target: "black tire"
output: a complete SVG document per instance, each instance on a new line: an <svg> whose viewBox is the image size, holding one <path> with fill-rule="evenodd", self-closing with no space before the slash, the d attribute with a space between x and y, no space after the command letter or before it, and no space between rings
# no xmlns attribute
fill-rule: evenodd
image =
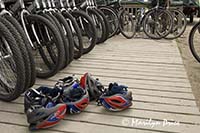
<svg viewBox="0 0 200 133"><path fill-rule="evenodd" d="M187 21L186 17L183 12L177 9L174 9L170 10L170 11L172 15L173 20L173 24L172 29L169 35L164 38L168 39L175 39L179 37L183 34L185 30L187 25Z"/></svg>
<svg viewBox="0 0 200 133"><path fill-rule="evenodd" d="M0 17L0 22L3 23L13 36L16 41L16 42L18 46L18 48L19 48L23 58L24 66L25 70L24 68L25 76L25 82L24 86L23 91L26 91L29 87L31 79L30 76L31 78L31 71L30 62L27 50L26 51L26 47L20 35L13 25L7 20L4 18Z"/></svg>
<svg viewBox="0 0 200 133"><path fill-rule="evenodd" d="M48 78L56 74L62 66L62 65L64 62L65 58L65 54L63 42L59 32L53 24L47 19L41 16L37 15L29 15L25 17L27 18L28 23L27 25L29 26L33 24L37 24L39 29L42 30L41 28L45 28L43 27L45 26L51 34L54 42L52 42L52 39L50 42L46 42L46 40L42 40L44 44L42 47L39 47L39 51L43 61L44 63L40 66L43 66L37 70L37 77L42 78ZM57 58L56 57L56 62L50 61L49 54L55 54ZM43 47L47 47L47 49L50 49L52 50L50 51L54 53L46 53L45 52L43 48ZM45 34L44 30L42 35L39 36L44 36L44 32ZM49 43L54 44L54 46L50 45L49 44ZM35 59L36 63L36 67L39 67L37 66L37 62ZM48 64L52 66L50 66L46 65ZM46 69L44 67L45 64ZM43 71L40 70L42 69ZM48 51L50 50L46 50ZM44 68L45 70L43 70Z"/></svg>
<svg viewBox="0 0 200 133"><path fill-rule="evenodd" d="M96 44L98 44L103 43L105 38L106 38L106 29L105 24L102 17L100 15L95 9L90 9L90 7L87 11L88 15L90 16L93 21L94 25L96 26L97 32L97 40Z"/></svg>
<svg viewBox="0 0 200 133"><path fill-rule="evenodd" d="M124 10L122 10L119 14L119 27L120 31L124 37L125 37L128 39L134 38L133 37L135 34L136 33L133 19L131 15L127 12Z"/></svg>
<svg viewBox="0 0 200 133"><path fill-rule="evenodd" d="M67 34L65 35L68 40L69 46L69 56L70 54L69 58L70 57L69 61L70 59L70 62L72 62L74 58L74 45L73 36L69 26L67 22L64 17L63 17L61 13L52 12L52 13L57 19L61 25L61 27L62 25Z"/></svg>
<svg viewBox="0 0 200 133"><path fill-rule="evenodd" d="M10 101L14 100L20 96L24 89L25 79L24 64L22 55L14 38L8 29L0 22L0 35L1 39L0 43L1 47L0 50L2 51L1 54L1 59L0 68L2 73L1 73L0 88L0 99L6 101ZM2 82L2 77L7 78L10 76L8 74L7 76L8 70L9 68L7 67L12 67L10 68L12 72L8 73L11 74L13 74L12 78L13 80L13 75L16 80L12 82L13 81L5 81L8 79L4 79ZM6 70L2 70L5 66L4 62L2 62L4 58L2 58L2 55L6 54L10 54L11 55L6 58L6 60L9 60L8 64L6 63L7 66ZM9 46L8 51L6 51L4 50L6 46L7 45L8 48ZM2 38L3 40L4 38L7 43L5 43L3 44ZM5 90L7 91L11 91L12 88L12 92L5 92ZM7 74L3 75L3 73L4 72ZM10 56L12 59L9 59ZM12 62L9 61L13 60L12 61ZM7 83L8 85L5 84ZM4 92L3 90L4 88Z"/></svg>
<svg viewBox="0 0 200 133"><path fill-rule="evenodd" d="M104 22L105 26L105 31L106 29L105 34L105 38L101 41L104 42L109 38L109 25L108 21L106 17L102 11L98 9L95 9L99 14L102 18Z"/></svg>
<svg viewBox="0 0 200 133"><path fill-rule="evenodd" d="M12 23L12 24L17 30L21 36L26 47L27 53L28 51L28 56L30 61L30 65L31 73L30 78L31 78L29 87L31 87L35 84L36 76L35 63L34 58L32 53L32 49L30 44L25 33L23 29L17 20L13 17L8 15L4 15L5 18L11 23Z"/></svg>
<svg viewBox="0 0 200 133"><path fill-rule="evenodd" d="M83 54L87 54L88 53L95 47L97 38L97 33L96 28L92 20L85 12L78 10L74 10L72 13L72 14L76 20L79 25L80 29L81 29L82 37L83 37L88 41L86 42L85 43L83 39ZM82 25L81 23L80 21L82 21ZM83 25L84 27L81 26Z"/></svg>
<svg viewBox="0 0 200 133"><path fill-rule="evenodd" d="M74 18L69 12L65 11L61 13L63 14L61 15L63 15L70 26L71 31L72 31L74 43L74 59L77 59L81 57L83 52L83 44L81 31L78 25L78 24Z"/></svg>
<svg viewBox="0 0 200 133"><path fill-rule="evenodd" d="M173 20L171 15L169 11L164 9L162 9L158 8L160 9L155 9L151 10L145 14L143 21L143 28L144 32L149 38L154 39L161 39L166 37L170 32L172 28L173 23L172 19Z"/></svg>
<svg viewBox="0 0 200 133"><path fill-rule="evenodd" d="M115 12L115 11L112 10L114 9L107 7L100 7L100 9L104 14L105 15L107 20L108 20L109 26L109 38L110 38L116 34L119 28L119 20L118 16Z"/></svg>
<svg viewBox="0 0 200 133"><path fill-rule="evenodd" d="M198 22L198 23L194 25L194 26L191 30L189 36L189 47L191 51L192 54L196 60L200 63L200 52L198 48L199 48L199 42L200 38L199 40L200 34L200 22ZM195 36L195 32L196 34L198 36ZM197 48L196 46L197 44Z"/></svg>
<svg viewBox="0 0 200 133"><path fill-rule="evenodd" d="M54 25L57 29L58 30L61 37L63 41L63 43L65 50L65 58L64 63L60 66L63 66L59 69L61 69L65 68L69 63L70 65L70 55L69 51L70 51L68 38L66 38L65 34L62 28L62 27L56 17L49 13L44 13L46 14L41 14L42 16L46 18L50 21L51 21L52 25L53 23ZM54 61L56 58L57 57L54 57Z"/></svg>

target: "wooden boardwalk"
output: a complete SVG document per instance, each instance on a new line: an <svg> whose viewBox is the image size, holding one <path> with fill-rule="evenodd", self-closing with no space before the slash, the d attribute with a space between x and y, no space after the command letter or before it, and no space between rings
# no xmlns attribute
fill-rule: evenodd
<svg viewBox="0 0 200 133"><path fill-rule="evenodd" d="M175 41L160 40L158 41L143 39L134 39L128 40L120 36L118 36L111 39L104 44L95 47L95 49L90 53L75 61L67 68L58 73L57 75L47 80L38 79L35 86L46 85L53 86L58 79L75 73L79 77L86 72L91 72L93 76L98 77L103 84L106 85L111 82L116 82L127 85L133 93L133 106L125 111L119 112L108 112L102 107L96 106L94 102L93 102L87 107L85 111L77 115L66 115L65 119L58 125L50 129L38 131L42 132L57 133L61 132L102 133L142 133L163 132L196 133L200 133L200 113L196 105L186 73L180 54ZM23 96L22 96L11 103L0 102L0 133L20 133L29 132L26 117L23 112Z"/></svg>

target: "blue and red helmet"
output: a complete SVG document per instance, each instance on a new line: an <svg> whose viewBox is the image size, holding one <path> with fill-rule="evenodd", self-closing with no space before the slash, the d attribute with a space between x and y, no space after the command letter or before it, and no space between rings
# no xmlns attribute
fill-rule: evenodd
<svg viewBox="0 0 200 133"><path fill-rule="evenodd" d="M101 95L98 101L98 104L100 104L104 106L105 108L106 109L110 111L120 111L126 109L132 105L132 92L127 90L128 87L127 87L123 85L119 85L116 83L112 84L112 82L109 86L108 90L105 91L104 94Z"/></svg>
<svg viewBox="0 0 200 133"><path fill-rule="evenodd" d="M99 80L100 79L95 79L90 73L86 73L81 77L80 82L81 87L82 87L87 90L89 95L90 101L95 100L96 100L101 96L104 91L104 87Z"/></svg>
<svg viewBox="0 0 200 133"><path fill-rule="evenodd" d="M55 97L53 96L48 94L54 94L50 92L55 92L55 94L54 95L56 94L56 90L46 87L40 87L37 89L32 89L28 90L25 94L25 99L24 103L25 107L25 112L27 116L27 120L29 124L30 123L29 129L32 130L42 129L51 127L55 125L61 120L63 119L66 113L67 106L65 105L67 104L56 104L51 98ZM47 93L42 93L45 92ZM59 91L58 89L57 91ZM58 92L57 94L59 94Z"/></svg>
<svg viewBox="0 0 200 133"><path fill-rule="evenodd" d="M62 88L63 92L61 96L60 101L61 103L65 103L67 105L68 111L68 112L72 114L76 113L80 113L82 111L88 106L89 102L89 96L87 90L81 87L78 80L75 77L71 76L70 76L63 79L61 79L58 81L60 85L59 86L60 87ZM58 86L58 84L56 85Z"/></svg>

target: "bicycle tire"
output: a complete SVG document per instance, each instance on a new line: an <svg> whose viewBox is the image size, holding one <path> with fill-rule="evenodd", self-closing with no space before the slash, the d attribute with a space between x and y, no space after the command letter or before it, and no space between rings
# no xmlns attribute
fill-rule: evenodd
<svg viewBox="0 0 200 133"><path fill-rule="evenodd" d="M17 30L21 36L24 43L26 47L26 49L28 53L28 55L30 62L31 73L30 78L31 79L30 82L29 87L31 87L35 84L36 78L35 62L32 52L32 49L30 44L24 31L19 22L13 17L8 15L4 15L5 18L11 23L12 23L12 24Z"/></svg>
<svg viewBox="0 0 200 133"><path fill-rule="evenodd" d="M195 33L196 31L199 32L198 35L199 37L200 29L200 22L198 22L198 23L194 25L190 32L189 37L189 47L192 54L196 60L200 63L200 54L199 56L197 50L194 45L196 44L194 44L195 42L194 38L195 40Z"/></svg>
<svg viewBox="0 0 200 133"><path fill-rule="evenodd" d="M173 22L172 21L172 17L168 10L167 10L160 8L159 9L155 9L151 10L145 14L143 21L143 30L144 32L149 38L154 39L161 39L166 37L170 32L171 31ZM159 23L158 20L163 22L165 24L169 24L168 26L164 25L157 24ZM161 15L163 15L163 17L165 17L165 19L163 19ZM151 34L152 30L155 33ZM157 28L160 27L162 28L160 29ZM149 28L146 26L150 26ZM159 30L160 30L162 31L160 32ZM165 33L160 33L162 32L163 32ZM162 14L166 14L164 15ZM159 18L160 16L160 20ZM167 27L167 31L166 29ZM149 18L151 19L148 19Z"/></svg>
<svg viewBox="0 0 200 133"><path fill-rule="evenodd" d="M102 17L101 16L95 9L90 9L90 7L87 11L87 13L92 19L96 27L97 31L97 40L96 44L98 44L103 43L105 38L106 38L106 29L105 24Z"/></svg>
<svg viewBox="0 0 200 133"><path fill-rule="evenodd" d="M0 18L0 22L3 23L10 32L14 38L18 46L18 48L19 48L23 58L24 66L25 70L24 68L25 78L25 83L23 88L23 92L28 89L30 84L31 78L30 79L31 74L30 59L29 61L28 53L26 49L25 45L20 35L13 25L7 20L5 18L1 17Z"/></svg>
<svg viewBox="0 0 200 133"><path fill-rule="evenodd" d="M126 37L128 39L134 38L132 37L134 36L136 32L133 19L131 15L124 10L122 10L121 12L120 10L119 17L119 27L120 31L124 37ZM128 18L128 28L127 27L128 33L126 30L125 32L124 25L125 27L124 23L125 24L127 25L127 23L125 22ZM129 27L129 26L131 23L131 27ZM129 25L129 21L130 23Z"/></svg>
<svg viewBox="0 0 200 133"><path fill-rule="evenodd" d="M41 16L37 15L35 15L31 14L31 15L26 16L27 21L29 22L28 25L34 24L34 23L46 25L44 26L48 27L48 30L50 30L52 35L53 35L54 38L56 43L54 43L57 51L57 58L55 64L53 64L52 68L48 68L50 69L46 72L44 71L40 72L42 71L38 72L37 70L37 77L42 78L48 78L54 75L59 71L62 66L62 65L64 62L65 58L65 54L63 42L59 32L53 24L47 19ZM45 63L46 58L47 58L45 54L44 56L44 52L42 48L40 48L39 51L41 55L41 56ZM45 46L47 46L46 44Z"/></svg>
<svg viewBox="0 0 200 133"><path fill-rule="evenodd" d="M63 14L61 15L63 15L70 26L70 28L72 32L74 40L74 59L77 59L81 57L83 52L83 43L81 31L78 25L78 24L74 18L69 12L65 11L61 13ZM70 24L71 21L71 26Z"/></svg>
<svg viewBox="0 0 200 133"><path fill-rule="evenodd" d="M168 39L175 39L181 36L185 31L187 25L187 21L186 17L184 13L177 9L173 9L169 11L172 13L172 17L174 21L173 22L172 30L169 35L164 38ZM179 18L180 16L182 21L180 25L179 19L180 20L181 19ZM179 30L178 28L180 28L180 32Z"/></svg>
<svg viewBox="0 0 200 133"><path fill-rule="evenodd" d="M72 60L73 62L74 56L74 45L73 36L69 26L67 22L61 13L56 12L52 12L52 14L56 17L59 22L64 28L64 29L67 33L66 38L68 39L69 45L69 54L70 56L69 55L70 59L69 59L71 64Z"/></svg>
<svg viewBox="0 0 200 133"><path fill-rule="evenodd" d="M106 7L100 7L99 9L104 13L108 21L110 26L109 31L109 38L114 37L112 36L116 35L117 32L119 27L119 20L118 15L114 12L112 8Z"/></svg>
<svg viewBox="0 0 200 133"><path fill-rule="evenodd" d="M78 23L81 30L82 36L82 37L86 34L83 34L87 32L87 35L85 35L89 38L89 42L85 42L85 44L83 40L83 54L87 54L88 53L95 47L97 39L97 33L96 28L92 20L85 12L78 10L74 10L72 13L72 14ZM78 19L79 18L81 17L85 19L83 20L87 20L88 21L84 21L84 26L86 27L87 31L84 31L86 30L82 28L80 23ZM88 33L90 28L91 32L92 33ZM86 25L87 23L88 25L88 26ZM87 46L88 45L90 46Z"/></svg>
<svg viewBox="0 0 200 133"><path fill-rule="evenodd" d="M3 37L6 41L9 46L9 48L12 52L13 58L13 60L15 64L11 64L16 66L16 70L13 71L13 74L15 71L16 75L16 81L15 86L11 89L14 89L12 93L8 94L5 94L5 91L2 95L2 93L0 93L0 99L4 101L10 101L14 100L19 97L21 93L22 93L24 89L25 79L24 64L22 55L14 38L10 32L5 26L4 24L0 22L0 34L1 38ZM1 67L3 63L0 63L0 65ZM8 86L3 86L4 87L10 87ZM6 72L2 70L0 70L3 72ZM0 86L1 87L2 87L2 85Z"/></svg>
<svg viewBox="0 0 200 133"><path fill-rule="evenodd" d="M51 21L52 24L56 27L59 32L62 39L65 50L65 60L61 66L63 66L59 69L63 69L64 68L70 64L70 57L69 50L70 52L68 38L65 38L67 37L63 34L65 34L62 28L62 27L56 17L49 13L45 13L40 15L42 15L42 16L46 18L50 21ZM51 57L54 58L55 61L56 57L55 57Z"/></svg>
<svg viewBox="0 0 200 133"><path fill-rule="evenodd" d="M98 12L96 13L100 13L99 14L102 18L104 22L105 26L105 36L103 40L102 38L102 42L105 42L109 37L109 25L108 21L106 17L102 11L96 8L94 9Z"/></svg>

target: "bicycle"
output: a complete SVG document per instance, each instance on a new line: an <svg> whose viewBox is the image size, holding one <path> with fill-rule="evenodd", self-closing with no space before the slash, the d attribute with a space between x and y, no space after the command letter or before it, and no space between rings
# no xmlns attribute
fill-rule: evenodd
<svg viewBox="0 0 200 133"><path fill-rule="evenodd" d="M189 43L189 47L192 54L195 59L200 63L200 54L199 56L200 51L199 42L200 38L199 34L200 36L200 21L194 25L191 30L189 34L189 41L188 39Z"/></svg>
<svg viewBox="0 0 200 133"><path fill-rule="evenodd" d="M0 99L6 101L11 101L15 99L20 96L20 94L24 91L25 87L25 67L24 60L23 58L21 49L19 47L20 45L16 43L23 40L16 40L21 38L20 37L13 25L11 23L1 16L0 17L0 33L1 31L0 40L0 70L1 68L0 75ZM0 1L1 13L3 15L10 12L6 12L5 7L3 1ZM8 22L7 24L4 22ZM14 31L14 33L11 32Z"/></svg>
<svg viewBox="0 0 200 133"><path fill-rule="evenodd" d="M26 39L25 34L22 28L18 22L6 8L4 2L1 0L0 0L1 18L2 16L1 21L9 30L13 35L13 36L17 42L19 48L21 52L23 57L23 61L25 66L25 71L24 69L25 75L25 80L24 91L28 88L32 86L35 82L36 73L35 72L35 64L34 60L30 46L30 45L27 41L27 37Z"/></svg>
<svg viewBox="0 0 200 133"><path fill-rule="evenodd" d="M95 26L93 21L90 16L83 11L77 8L76 5L75 0L71 0L71 4L69 1L70 0L66 0L65 3L66 6L65 7L71 14L75 19L77 22L82 34L83 44L83 54L89 53L95 46L96 45L97 37L97 31L96 26Z"/></svg>
<svg viewBox="0 0 200 133"><path fill-rule="evenodd" d="M134 22L131 14L130 14L124 9L123 8L120 4L120 1L118 0L115 1L108 4L105 5L107 6L100 6L100 9L108 15L109 14L111 14L113 18L114 17L115 17L113 22L109 20L114 28L109 31L111 31L111 35L109 36L114 36L112 35L117 34L121 32L123 36L127 38L128 39L134 38L133 37L135 32L134 31ZM116 20L116 15L117 17L118 23ZM114 13L115 15L112 14Z"/></svg>
<svg viewBox="0 0 200 133"><path fill-rule="evenodd" d="M37 0L35 0L35 5L31 11L32 13L40 15L49 20L56 28L59 32L63 42L65 54L65 57L64 64L62 64L61 69L62 69L68 66L73 59L74 51L73 52L74 46L74 44L72 38L72 34L68 24L58 11L54 8L52 6L52 2L51 4L50 0L43 0L40 2ZM51 56L55 63L56 57Z"/></svg>
<svg viewBox="0 0 200 133"><path fill-rule="evenodd" d="M175 8L170 8L170 1L168 0L166 2L166 9L169 10L172 16L173 20L172 30L171 30L169 35L164 38L169 39L174 39L180 37L184 32L186 28L187 24L186 15L185 17L184 13L177 8L173 9Z"/></svg>
<svg viewBox="0 0 200 133"><path fill-rule="evenodd" d="M71 14L70 11L65 8L64 4L64 0L59 0L59 1L56 6L59 9L63 16L66 20L70 27L71 31L73 35L74 47L74 58L77 59L81 57L83 52L83 43L81 31L79 27L77 22Z"/></svg>
<svg viewBox="0 0 200 133"><path fill-rule="evenodd" d="M96 9L94 9L89 0L86 0L82 3L78 3L78 6L77 7L81 10L85 12L90 16L97 30L97 42L96 42L97 44L101 43L105 40L106 36L106 27L103 19L99 13L98 13Z"/></svg>
<svg viewBox="0 0 200 133"><path fill-rule="evenodd" d="M118 13L117 15L114 9L111 8L113 7L106 6L109 4L107 3L104 5L97 3L97 8L101 10L104 14L105 15L109 25L108 29L109 35L108 37L110 38L114 36L117 32L118 30L119 24Z"/></svg>
<svg viewBox="0 0 200 133"><path fill-rule="evenodd" d="M172 18L171 13L163 7L160 6L159 0L156 0L157 2L156 6L151 9L145 13L145 15L143 21L143 30L148 37L154 39L161 39L167 36L172 30L173 21Z"/></svg>
<svg viewBox="0 0 200 133"><path fill-rule="evenodd" d="M89 2L90 7L96 11L102 18L105 25L105 33L104 37L101 42L105 42L109 37L109 23L104 13L99 9L98 8L96 2L96 0L88 0Z"/></svg>
<svg viewBox="0 0 200 133"><path fill-rule="evenodd" d="M60 69L64 63L65 58L64 56L65 54L63 42L59 32L53 24L47 19L41 16L42 15L33 14L28 10L27 9L23 0L17 0L11 8L10 10L12 11L13 15L14 16L20 21L23 28L30 44L32 48L34 57L35 59L36 67L37 77L42 78L47 78L52 76L56 74Z"/></svg>

